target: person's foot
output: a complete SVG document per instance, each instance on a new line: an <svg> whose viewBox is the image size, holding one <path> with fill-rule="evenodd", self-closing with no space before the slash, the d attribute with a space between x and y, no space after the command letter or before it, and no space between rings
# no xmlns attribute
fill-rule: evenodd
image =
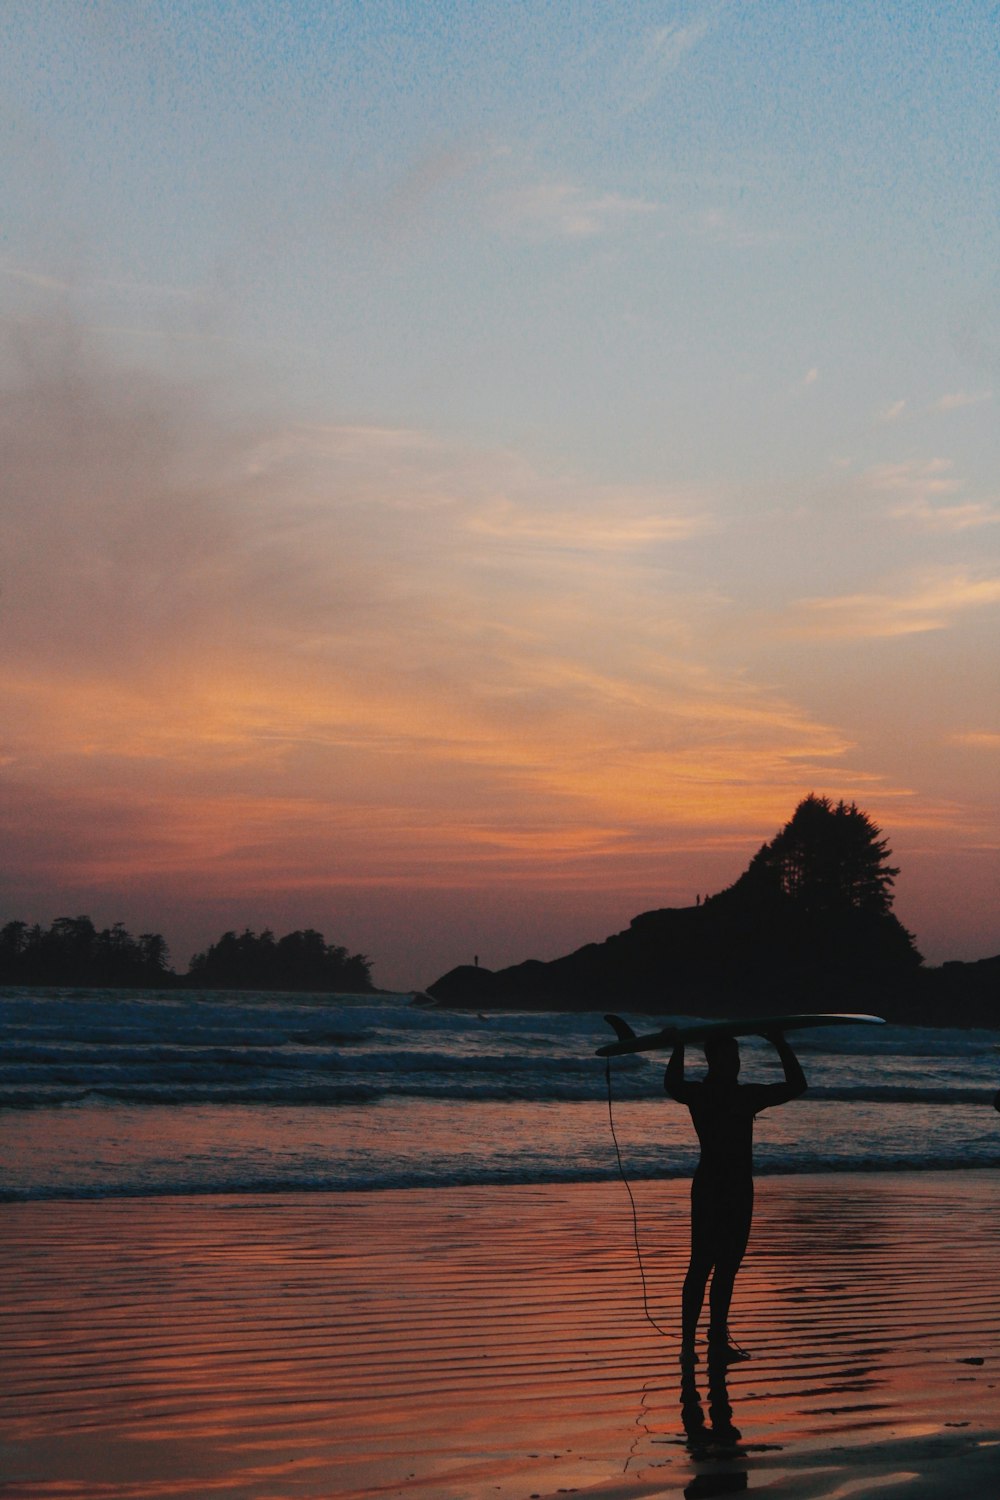
<svg viewBox="0 0 1000 1500"><path fill-rule="evenodd" d="M713 1422L711 1429L712 1440L715 1444L729 1446L738 1443L742 1440L742 1435L739 1429L730 1421L724 1422Z"/></svg>
<svg viewBox="0 0 1000 1500"><path fill-rule="evenodd" d="M751 1357L750 1352L742 1348L732 1340L727 1331L723 1337L709 1337L708 1354L710 1363L723 1363L728 1364L748 1361Z"/></svg>

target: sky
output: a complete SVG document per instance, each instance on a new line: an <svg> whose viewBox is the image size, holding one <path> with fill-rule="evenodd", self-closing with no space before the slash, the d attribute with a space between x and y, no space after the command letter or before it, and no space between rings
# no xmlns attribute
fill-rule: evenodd
<svg viewBox="0 0 1000 1500"><path fill-rule="evenodd" d="M77 915L165 934L178 969L227 928L312 928L370 959L383 987L423 987L456 964L549 959L624 928L635 914L725 888L810 791L857 802L884 830L899 868L895 910L931 963L1000 953L1000 231L1000 23L995 3L761 0L279 4L274 0L5 0L0 27L0 787L0 921Z"/></svg>

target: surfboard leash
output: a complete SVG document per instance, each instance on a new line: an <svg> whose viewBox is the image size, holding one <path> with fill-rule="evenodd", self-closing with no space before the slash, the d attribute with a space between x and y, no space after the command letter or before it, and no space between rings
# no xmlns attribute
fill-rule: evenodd
<svg viewBox="0 0 1000 1500"><path fill-rule="evenodd" d="M653 1316L649 1308L647 1284L640 1246L637 1209L635 1199L624 1166L613 1118L610 1056L605 1061L605 1067L609 1121L611 1133L614 1144L620 1176L626 1188L631 1206L634 1242L642 1289L643 1310L647 1320L662 1337L671 1339L675 1336L663 1329Z"/></svg>

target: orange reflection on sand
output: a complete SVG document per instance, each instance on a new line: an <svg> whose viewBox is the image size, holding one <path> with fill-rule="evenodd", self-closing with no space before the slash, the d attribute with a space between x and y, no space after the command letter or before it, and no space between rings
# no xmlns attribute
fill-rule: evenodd
<svg viewBox="0 0 1000 1500"><path fill-rule="evenodd" d="M188 1500L209 1492L265 1500L392 1493L457 1500L585 1487L626 1500L680 1490L726 1466L747 1472L751 1491L779 1473L789 1496L832 1497L869 1493L930 1463L970 1465L987 1488L999 1475L994 1386L1000 1359L1000 1302L994 1242L1000 1178L980 1174L768 1181L733 1314L753 1360L728 1370L721 1385L701 1363L692 1378L703 1421L683 1420L677 1348L645 1322L628 1213L618 1184L360 1194L4 1205L5 1278L16 1278L22 1294L6 1302L7 1343L21 1377L0 1399L0 1424L32 1481L31 1497L161 1495ZM640 1228L655 1305L668 1334L686 1260L686 1183L646 1184Z"/></svg>

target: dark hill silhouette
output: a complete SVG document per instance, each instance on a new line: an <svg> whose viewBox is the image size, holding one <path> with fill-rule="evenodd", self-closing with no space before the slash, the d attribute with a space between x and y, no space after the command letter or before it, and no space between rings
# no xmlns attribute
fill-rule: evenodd
<svg viewBox="0 0 1000 1500"><path fill-rule="evenodd" d="M891 1018L955 1024L959 1012L969 1017L957 1024L1000 1024L996 983L1000 959L926 970L912 936L892 913L892 885L898 870L888 864L889 847L869 818L854 805L810 795L775 838L759 850L744 873L726 889L695 906L647 911L633 918L628 929L551 962L532 960L495 972L469 965L454 969L430 986L428 992L439 1003L463 1007L545 1009L624 1009L707 1016L822 1009L873 1009Z"/></svg>

